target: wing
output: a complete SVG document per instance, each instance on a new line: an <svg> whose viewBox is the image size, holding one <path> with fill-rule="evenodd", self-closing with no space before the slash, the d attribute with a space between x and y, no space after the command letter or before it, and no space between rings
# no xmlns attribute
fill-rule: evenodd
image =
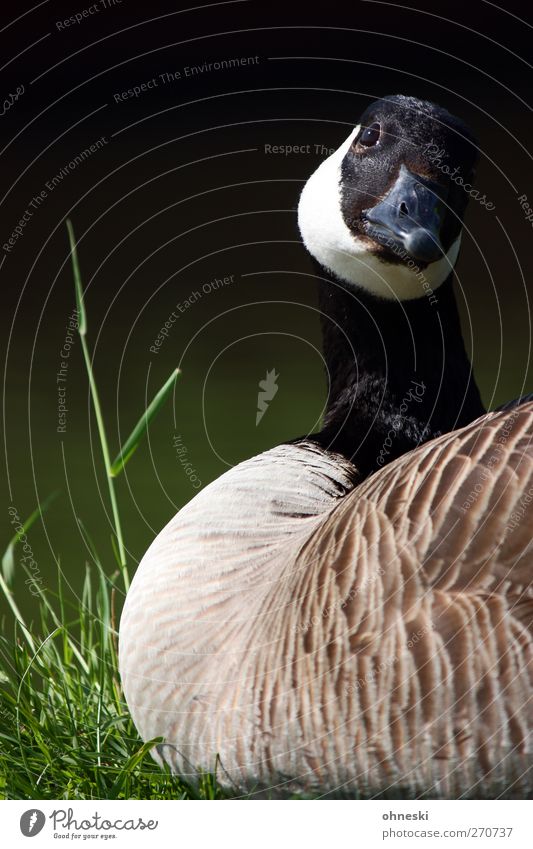
<svg viewBox="0 0 533 849"><path fill-rule="evenodd" d="M419 448L361 484L339 504L301 550L294 568L309 570L299 617L301 638L292 645L293 678L311 683L305 701L321 708L309 710L308 719L315 729L332 727L332 717L338 729L332 750L337 754L351 744L358 773L371 787L400 783L423 792L432 787L441 795L494 793L496 788L519 793L532 786L528 736L532 723L531 689L533 673L533 404L505 413L491 414L469 427Z"/></svg>

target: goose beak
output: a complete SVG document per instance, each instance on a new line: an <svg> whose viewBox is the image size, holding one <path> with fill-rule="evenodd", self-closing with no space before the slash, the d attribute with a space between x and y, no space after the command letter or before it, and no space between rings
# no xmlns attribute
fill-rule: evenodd
<svg viewBox="0 0 533 849"><path fill-rule="evenodd" d="M393 186L377 205L364 211L363 218L367 235L381 245L385 245L395 253L406 253L415 260L427 264L440 260L445 253L439 237L445 213L443 198L444 188L436 183L412 173L402 164L399 174Z"/></svg>

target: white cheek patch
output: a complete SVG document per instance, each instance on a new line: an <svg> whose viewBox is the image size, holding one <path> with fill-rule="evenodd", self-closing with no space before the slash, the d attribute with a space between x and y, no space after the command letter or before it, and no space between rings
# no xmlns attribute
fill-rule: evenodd
<svg viewBox="0 0 533 849"><path fill-rule="evenodd" d="M454 242L445 256L421 270L406 253L400 264L392 264L380 259L371 252L366 244L352 233L344 221L341 210L341 167L344 157L360 129L359 124L340 147L318 167L304 186L298 206L298 224L305 247L317 261L341 280L361 287L376 296L388 299L409 300L429 295L447 279L457 259L460 245L460 235Z"/></svg>
<svg viewBox="0 0 533 849"><path fill-rule="evenodd" d="M360 253L361 249L345 223L341 211L341 196L340 192L341 166L344 157L360 128L359 124L342 145L320 165L305 184L300 199L298 209L298 222L303 241L307 249L322 265L338 274L338 269L352 264L353 257ZM345 273L341 275L345 280Z"/></svg>

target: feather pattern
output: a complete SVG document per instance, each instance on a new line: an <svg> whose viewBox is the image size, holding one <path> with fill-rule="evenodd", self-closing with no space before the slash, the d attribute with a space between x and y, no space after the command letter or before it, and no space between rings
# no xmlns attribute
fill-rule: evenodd
<svg viewBox="0 0 533 849"><path fill-rule="evenodd" d="M484 416L472 424L423 445L361 482L349 461L308 442L283 445L237 466L198 494L159 534L138 568L124 607L120 635L120 668L128 706L144 740L161 734L166 740L154 755L184 775L213 768L218 754L226 779L244 789L263 785L284 793L298 789L373 793L398 790L441 797L519 795L533 790L529 729L532 723L533 615L533 402Z"/></svg>

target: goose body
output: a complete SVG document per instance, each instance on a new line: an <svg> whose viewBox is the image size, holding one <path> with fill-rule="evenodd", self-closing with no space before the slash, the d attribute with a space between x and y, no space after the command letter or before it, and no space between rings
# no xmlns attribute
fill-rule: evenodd
<svg viewBox="0 0 533 849"><path fill-rule="evenodd" d="M130 711L144 740L163 734L168 742L158 751L180 775L194 775L198 767L213 768L219 755L224 777L243 790L260 786L275 790L365 791L375 793L396 788L441 796L500 795L507 788L517 795L531 787L528 730L531 724L531 680L533 673L531 519L514 526L522 495L533 486L533 403L515 411L488 414L468 427L422 446L354 487L354 469L342 459L307 445L281 446L241 464L207 487L176 515L150 547L134 579L122 621L121 671ZM239 509L251 500L258 511L253 514Z"/></svg>
<svg viewBox="0 0 533 849"><path fill-rule="evenodd" d="M299 223L304 241L318 264L326 361L330 372L330 397L322 432L277 447L236 466L197 494L163 529L144 556L128 593L120 625L120 672L129 709L143 739L165 738L153 755L184 776L220 766L218 777L243 791L268 787L273 793L312 792L414 793L441 797L521 795L533 792L530 746L533 633L532 545L533 493L533 402L485 414L464 351L450 280L465 202L451 196L410 153L396 151L396 170L382 130L415 108L417 122L438 135L441 122L450 147L465 128L437 107L407 98L389 98L374 104L350 138L303 190ZM385 183L350 181L376 136L376 123L388 158ZM405 244L418 263L409 275L391 245ZM473 168L469 139L455 151L467 171ZM423 289L420 272L439 298L438 314ZM408 220L391 218L387 204L397 210L409 201ZM433 207L446 196L453 213L451 220ZM410 369L405 348L412 336L418 356ZM317 190L332 196L313 217Z"/></svg>

